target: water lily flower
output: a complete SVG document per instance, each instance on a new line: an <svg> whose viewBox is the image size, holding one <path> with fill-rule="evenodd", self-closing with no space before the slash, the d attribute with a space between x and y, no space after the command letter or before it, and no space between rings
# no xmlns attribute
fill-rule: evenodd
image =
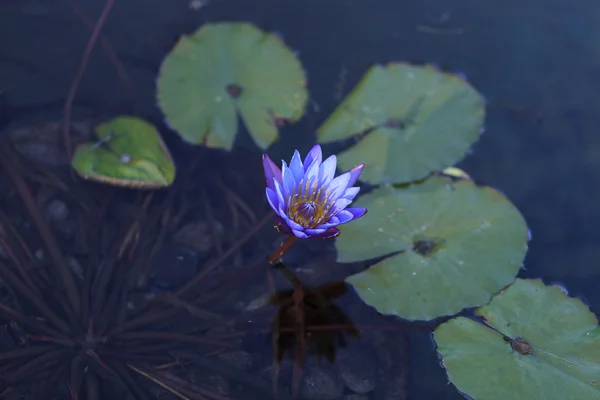
<svg viewBox="0 0 600 400"><path fill-rule="evenodd" d="M282 170L265 154L263 158L263 163L267 186L266 195L270 205L277 215L277 228L280 232L300 238L326 239L335 237L340 234L337 226L361 217L366 213L367 208L347 208L359 191L360 187L353 187L364 168L364 164L358 165L342 175L335 177L337 160L335 154L323 161L321 147L316 144L310 151L303 162L297 149L290 162L289 166L282 160Z"/></svg>

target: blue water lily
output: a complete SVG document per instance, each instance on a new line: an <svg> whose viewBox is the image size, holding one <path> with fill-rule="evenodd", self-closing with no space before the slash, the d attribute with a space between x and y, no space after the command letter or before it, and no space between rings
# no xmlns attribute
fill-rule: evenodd
<svg viewBox="0 0 600 400"><path fill-rule="evenodd" d="M265 154L263 158L263 163L267 186L266 193L269 204L277 214L278 230L283 233L301 238L326 239L335 237L339 234L338 225L346 223L363 216L366 212L367 208L347 208L361 189L353 186L364 168L364 164L357 165L342 175L335 177L337 159L334 154L322 162L322 151L320 145L315 145L310 151L303 162L297 149L290 162L289 166L282 160L282 170Z"/></svg>

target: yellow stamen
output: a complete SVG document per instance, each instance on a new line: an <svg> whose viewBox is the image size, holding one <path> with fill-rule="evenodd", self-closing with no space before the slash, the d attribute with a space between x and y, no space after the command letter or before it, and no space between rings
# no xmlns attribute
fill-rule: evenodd
<svg viewBox="0 0 600 400"><path fill-rule="evenodd" d="M332 205L329 200L330 196L330 192L323 186L319 187L317 182L303 181L293 191L288 200L288 208L287 213L289 218L303 227L310 229L314 228L325 222L331 217L330 212Z"/></svg>

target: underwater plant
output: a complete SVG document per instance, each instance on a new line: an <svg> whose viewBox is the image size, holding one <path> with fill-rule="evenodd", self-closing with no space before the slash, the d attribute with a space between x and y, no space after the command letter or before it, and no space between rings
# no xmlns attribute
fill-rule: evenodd
<svg viewBox="0 0 600 400"><path fill-rule="evenodd" d="M129 397L140 400L156 398L156 387L181 399L224 399L212 390L191 380L186 371L197 368L202 371L214 371L244 383L246 390L256 391L259 397L268 397L269 387L243 378L243 374L233 366L227 365L215 358L198 357L199 353L234 348L234 340L206 336L207 330L232 323L232 319L220 314L219 301L227 293L222 286L215 288L209 285L199 292L205 275L219 266L247 239L243 239L211 262L203 263L199 274L185 285L167 293L149 291L147 281L153 267L161 264L159 255L168 244L166 239L188 214L189 195L173 189L169 196L156 198L156 190L142 192L131 201L115 201L118 188L100 187L98 191L74 195L72 190L67 198L71 203L76 234L65 240L44 218L33 193L37 187L23 178L20 165L11 148L5 143L0 149L0 161L3 167L0 183L5 189L11 181L19 196L1 196L0 223L0 278L4 284L0 301L0 318L11 322L19 336L18 345L0 351L1 396L6 399L15 388L30 388L34 399L54 398L62 394L72 399L121 398ZM6 209L23 209L24 204L35 229L30 233L18 221L22 216L6 215ZM38 240L44 245L42 260L31 258ZM239 272L225 275L227 285L233 286L240 282ZM39 174L40 167L35 167L27 172ZM164 266L173 274L172 263ZM52 181L64 184L56 175ZM68 394L60 393L67 386Z"/></svg>

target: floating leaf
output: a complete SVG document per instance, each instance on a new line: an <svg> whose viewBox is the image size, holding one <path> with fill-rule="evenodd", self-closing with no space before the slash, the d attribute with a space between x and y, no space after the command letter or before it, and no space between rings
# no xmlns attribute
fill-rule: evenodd
<svg viewBox="0 0 600 400"><path fill-rule="evenodd" d="M113 185L140 188L159 188L167 186L173 182L175 175L175 168L170 153L161 138L156 128L151 124L141 119L133 117L119 117L96 127L95 133L99 140L95 142L85 143L77 147L72 160L72 166L82 178L108 183Z"/></svg>
<svg viewBox="0 0 600 400"><path fill-rule="evenodd" d="M459 390L477 400L507 400L556 399L567 400L600 399L600 329L595 315L578 299L570 298L558 286L545 286L541 281L517 279L515 283L494 297L490 303L475 312L484 318L489 327L466 317L455 318L439 326L433 334L450 380Z"/></svg>
<svg viewBox="0 0 600 400"><path fill-rule="evenodd" d="M278 127L284 120L297 121L304 113L308 97L305 87L305 73L299 61L291 50L275 35L266 33L248 23L214 23L205 25L190 36L182 37L164 61L158 79L158 102L169 124L187 141L193 144L203 144L209 147L231 149L238 130L237 112L239 112L249 133L260 148L264 149L278 139Z"/></svg>
<svg viewBox="0 0 600 400"><path fill-rule="evenodd" d="M472 181L464 180L453 182L444 177L433 176L422 182L408 186L380 188L358 199L356 206L368 208L369 212L362 218L341 227L342 232L336 243L339 262L352 262L390 255L364 271L347 279L356 289L363 300L383 314L394 314L410 320L429 320L440 316L455 314L464 308L482 305L488 302L492 294L511 283L521 266L527 249L528 231L525 221L517 209L500 192L488 187L478 188Z"/></svg>
<svg viewBox="0 0 600 400"><path fill-rule="evenodd" d="M463 79L458 76L441 72L431 66L414 66L407 64L398 63L385 66L373 66L343 102L317 131L318 143L326 143L355 137L357 143L338 155L338 163L342 171L362 162L368 165L360 179L372 184L387 183L404 183L423 178L432 172L454 164L460 160L479 137L484 119L485 106L482 96Z"/></svg>

